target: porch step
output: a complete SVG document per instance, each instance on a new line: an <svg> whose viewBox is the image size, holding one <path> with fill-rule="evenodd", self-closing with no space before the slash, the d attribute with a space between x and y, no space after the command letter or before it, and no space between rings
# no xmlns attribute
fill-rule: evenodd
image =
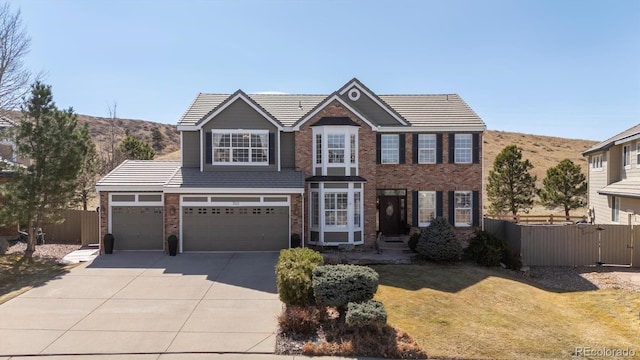
<svg viewBox="0 0 640 360"><path fill-rule="evenodd" d="M407 244L409 237L407 236L386 236L382 235L379 239L378 244L378 248L380 252L385 253L412 253Z"/></svg>

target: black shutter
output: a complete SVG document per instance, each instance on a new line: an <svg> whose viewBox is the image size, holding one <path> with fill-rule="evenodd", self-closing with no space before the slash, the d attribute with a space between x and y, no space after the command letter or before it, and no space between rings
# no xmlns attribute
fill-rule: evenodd
<svg viewBox="0 0 640 360"><path fill-rule="evenodd" d="M443 195L442 191L436 191L436 217L442 217L443 215Z"/></svg>
<svg viewBox="0 0 640 360"><path fill-rule="evenodd" d="M449 163L454 163L455 161L455 134L449 134Z"/></svg>
<svg viewBox="0 0 640 360"><path fill-rule="evenodd" d="M382 134L378 133L376 135L376 162L377 164L381 164L381 135Z"/></svg>
<svg viewBox="0 0 640 360"><path fill-rule="evenodd" d="M479 164L480 162L479 139L479 134L475 133L472 137L472 147L473 151L472 154L473 158L473 163L475 164Z"/></svg>
<svg viewBox="0 0 640 360"><path fill-rule="evenodd" d="M449 191L448 195L449 219L448 219L451 225L455 227L455 195L454 191Z"/></svg>
<svg viewBox="0 0 640 360"><path fill-rule="evenodd" d="M414 164L417 164L418 162L418 150L419 134L413 134L412 143L412 160Z"/></svg>
<svg viewBox="0 0 640 360"><path fill-rule="evenodd" d="M406 145L405 143L406 139L405 134L399 134L399 164L404 164L406 161Z"/></svg>
<svg viewBox="0 0 640 360"><path fill-rule="evenodd" d="M472 224L475 228L480 226L480 204L479 191L473 191L472 194Z"/></svg>
<svg viewBox="0 0 640 360"><path fill-rule="evenodd" d="M419 226L418 219L418 191L413 191L412 196L412 214L413 224L414 228Z"/></svg>
<svg viewBox="0 0 640 360"><path fill-rule="evenodd" d="M275 133L270 132L269 135L269 164L273 165L274 164L276 163L276 147L277 145L275 139Z"/></svg>
<svg viewBox="0 0 640 360"><path fill-rule="evenodd" d="M205 132L205 163L208 164L212 164L212 134L209 130L209 132Z"/></svg>
<svg viewBox="0 0 640 360"><path fill-rule="evenodd" d="M437 134L436 137L436 163L441 164L443 163L443 134Z"/></svg>

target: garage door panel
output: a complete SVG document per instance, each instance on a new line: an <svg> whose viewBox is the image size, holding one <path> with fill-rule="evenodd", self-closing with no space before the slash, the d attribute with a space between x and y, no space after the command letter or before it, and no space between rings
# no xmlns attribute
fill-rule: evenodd
<svg viewBox="0 0 640 360"><path fill-rule="evenodd" d="M112 232L115 238L114 245L114 250L163 250L163 211L162 207L126 206L128 207L112 207Z"/></svg>
<svg viewBox="0 0 640 360"><path fill-rule="evenodd" d="M289 247L289 207L184 207L183 212L183 250L188 251L273 251Z"/></svg>

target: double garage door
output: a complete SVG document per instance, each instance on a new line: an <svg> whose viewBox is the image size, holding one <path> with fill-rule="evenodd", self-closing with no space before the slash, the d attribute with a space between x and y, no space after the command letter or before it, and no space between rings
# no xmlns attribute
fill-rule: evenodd
<svg viewBox="0 0 640 360"><path fill-rule="evenodd" d="M184 206L182 210L182 227L183 251L275 251L289 247L289 208L285 206L272 206L268 207L260 206L236 207L204 207Z"/></svg>

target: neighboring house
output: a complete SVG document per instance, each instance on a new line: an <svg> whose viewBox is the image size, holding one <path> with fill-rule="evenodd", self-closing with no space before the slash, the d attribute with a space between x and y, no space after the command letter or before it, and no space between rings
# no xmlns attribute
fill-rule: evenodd
<svg viewBox="0 0 640 360"><path fill-rule="evenodd" d="M232 94L198 94L178 123L181 139L181 161L126 161L98 182L97 189L100 194L101 234L114 233L116 249L164 249L164 240L173 233L180 239L180 251L218 251L277 250L290 247L291 234L299 234L305 245L334 246L345 244L374 246L378 232L392 237L426 225L436 216L447 216L461 237L467 237L481 224L482 158L482 136L486 126L477 114L457 95L377 95L355 78L330 95L247 94L240 90Z"/></svg>
<svg viewBox="0 0 640 360"><path fill-rule="evenodd" d="M4 138L3 134L11 128L11 127L16 126L14 122L8 118L0 115L0 159L3 159L14 162L17 162L15 144L7 139Z"/></svg>
<svg viewBox="0 0 640 360"><path fill-rule="evenodd" d="M588 204L591 217L593 222L599 224L629 224L629 214L640 214L640 124L637 125L602 142L595 145L582 154L588 158L589 167L588 174ZM637 217L632 217L632 222L638 224Z"/></svg>
<svg viewBox="0 0 640 360"><path fill-rule="evenodd" d="M17 164L7 160L0 156L0 186L6 183L14 172L10 169ZM18 234L18 225L10 225L4 226L0 225L0 239L4 239L11 240L16 239ZM5 198L0 194L0 206L4 206Z"/></svg>

